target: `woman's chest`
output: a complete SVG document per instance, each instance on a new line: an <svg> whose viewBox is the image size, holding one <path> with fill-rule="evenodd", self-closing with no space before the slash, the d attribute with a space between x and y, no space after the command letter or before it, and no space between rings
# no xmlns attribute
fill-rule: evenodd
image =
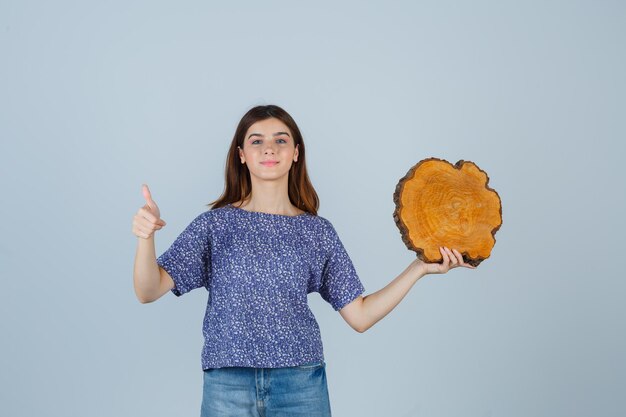
<svg viewBox="0 0 626 417"><path fill-rule="evenodd" d="M214 285L240 292L257 293L279 297L295 293L306 296L308 281L316 261L316 247L311 235L292 230L276 228L268 230L226 230L212 238L212 261Z"/></svg>

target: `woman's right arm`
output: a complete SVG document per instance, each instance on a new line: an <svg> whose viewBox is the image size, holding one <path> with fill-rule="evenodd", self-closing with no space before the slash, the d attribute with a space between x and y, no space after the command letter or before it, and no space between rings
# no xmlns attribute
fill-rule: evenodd
<svg viewBox="0 0 626 417"><path fill-rule="evenodd" d="M147 185L143 185L143 194L146 200L146 205L138 210L133 219L133 232L138 238L138 244L135 258L133 279L135 292L138 299L141 303L149 303L158 299L174 287L174 283L170 275L162 268L157 264L156 259L154 236L154 232L161 229L166 223L160 217L160 212L156 203L152 200L150 192Z"/></svg>
<svg viewBox="0 0 626 417"><path fill-rule="evenodd" d="M141 303L149 303L155 301L171 290L174 286L173 280L167 272L157 264L155 252L154 235L147 239L139 238L135 259L134 272L134 285L136 296Z"/></svg>

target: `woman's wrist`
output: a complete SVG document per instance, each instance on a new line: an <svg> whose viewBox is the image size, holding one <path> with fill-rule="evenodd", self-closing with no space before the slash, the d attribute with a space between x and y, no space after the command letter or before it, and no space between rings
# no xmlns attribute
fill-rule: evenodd
<svg viewBox="0 0 626 417"><path fill-rule="evenodd" d="M410 267L417 278L418 279L422 278L422 277L428 273L427 270L426 265L424 262L419 259L415 259L410 266Z"/></svg>

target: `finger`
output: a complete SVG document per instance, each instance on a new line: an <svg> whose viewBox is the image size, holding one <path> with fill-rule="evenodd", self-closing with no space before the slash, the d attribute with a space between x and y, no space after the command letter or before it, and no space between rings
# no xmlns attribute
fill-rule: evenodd
<svg viewBox="0 0 626 417"><path fill-rule="evenodd" d="M156 225L164 226L167 224L163 219L159 218L158 219L148 210L147 210L144 205L140 210L141 216L139 217L142 217Z"/></svg>
<svg viewBox="0 0 626 417"><path fill-rule="evenodd" d="M443 262L442 264L442 268L446 270L449 268L449 258L447 253L444 247L440 247L440 249L442 253Z"/></svg>
<svg viewBox="0 0 626 417"><path fill-rule="evenodd" d="M161 226L161 227L166 225L166 223L162 218L161 220L160 218L156 220L155 224L159 226Z"/></svg>
<svg viewBox="0 0 626 417"><path fill-rule="evenodd" d="M132 232L136 237L141 238L146 238L146 237L145 233L139 231L135 229L133 229Z"/></svg>
<svg viewBox="0 0 626 417"><path fill-rule="evenodd" d="M134 224L133 231L136 236L144 238L148 238L151 232L150 232L144 227L138 224Z"/></svg>
<svg viewBox="0 0 626 417"><path fill-rule="evenodd" d="M154 224L147 220L140 217L136 218L133 222L134 227L143 232L148 232L154 229Z"/></svg>
<svg viewBox="0 0 626 417"><path fill-rule="evenodd" d="M454 252L456 256L459 260L459 266L462 266L473 269L476 269L476 267L465 262L461 253L455 249L453 249Z"/></svg>
<svg viewBox="0 0 626 417"><path fill-rule="evenodd" d="M157 230L155 229L162 227L158 223L140 216L136 216L135 219L135 224L140 225L143 229L148 230Z"/></svg>
<svg viewBox="0 0 626 417"><path fill-rule="evenodd" d="M144 232L142 232L138 231L136 235L136 236L144 239L148 239L150 236L150 235Z"/></svg>
<svg viewBox="0 0 626 417"><path fill-rule="evenodd" d="M461 253L457 250L456 249L452 249L452 251L457 260L459 265L463 265L464 263L463 257Z"/></svg>
<svg viewBox="0 0 626 417"><path fill-rule="evenodd" d="M147 208L142 207L140 210L141 217L142 217L151 222L156 224L159 220L156 216L146 209Z"/></svg>
<svg viewBox="0 0 626 417"><path fill-rule="evenodd" d="M449 248L445 247L444 247L446 250L449 256L452 267L457 266L457 262L458 262L456 258L453 254L451 250Z"/></svg>
<svg viewBox="0 0 626 417"><path fill-rule="evenodd" d="M142 187L142 192L147 204L149 207L154 209L155 207L154 201L152 200L151 193L147 184L143 184Z"/></svg>

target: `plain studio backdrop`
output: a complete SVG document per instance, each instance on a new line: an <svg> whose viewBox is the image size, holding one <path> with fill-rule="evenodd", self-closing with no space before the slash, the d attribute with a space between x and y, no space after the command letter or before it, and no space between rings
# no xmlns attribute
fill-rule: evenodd
<svg viewBox="0 0 626 417"><path fill-rule="evenodd" d="M157 254L163 253L194 217L222 193L226 152L240 118L252 105L277 104L292 114L304 134L309 172L321 202L319 214L333 222L369 294L384 287L416 257L405 247L392 217L394 187L413 165L427 157L472 161L487 172L503 203L503 222L490 257L475 270L460 268L422 278L392 312L364 334L358 334L315 292L308 299L321 327L333 416L435 417L620 416L626 415L626 315L623 258L626 210L623 173L626 100L626 5L618 1L454 2L447 1L251 2L46 2L0 1L0 237L0 416L195 416L200 414L202 321L208 294L202 287L177 299L171 292L152 304L139 304L131 281L137 238L131 233L132 217L144 203L140 185L147 182L168 226L156 233Z"/></svg>

